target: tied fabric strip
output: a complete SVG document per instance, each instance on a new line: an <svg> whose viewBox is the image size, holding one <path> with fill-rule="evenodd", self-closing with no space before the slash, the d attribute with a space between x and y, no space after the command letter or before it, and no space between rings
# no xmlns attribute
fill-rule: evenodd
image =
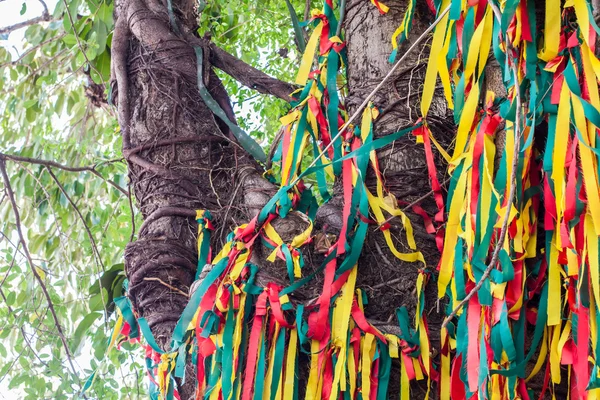
<svg viewBox="0 0 600 400"><path fill-rule="evenodd" d="M133 318L131 322L148 344L146 364L152 386L151 397L165 399L179 398L180 380L197 380L196 397L213 400L228 399L297 399L299 390L297 365L300 352L309 354L311 369L305 389L307 399L315 398L383 399L387 395L393 358L402 360L404 394L409 392L408 381L426 379L433 383L435 373L429 355L429 340L423 307L426 272L418 285L419 313L412 322L405 313L400 314L402 330L410 335L410 349L403 347L405 340L392 334L385 335L370 323L364 313L366 295L356 285L359 259L371 221L366 217L371 213L377 216L377 223L382 224L390 216L400 217L410 252L400 252L388 229L381 230L386 242L400 260L418 263L425 267L424 257L417 248L411 223L392 194L387 192L378 163L376 151L421 126L417 125L379 139L373 138L373 123L380 113L372 103L368 105L358 126L350 127L339 136L330 128L344 125L348 117L339 97L337 77L346 62L345 44L335 33L336 19L332 3L326 0L321 11L314 11L308 23L314 27L300 65L296 83L303 86L292 103L292 111L281 119L284 129L279 164L281 171L279 192L252 221L236 228L228 237L227 242L214 257L209 243L213 227L210 212L197 210L199 267L196 287L174 331L171 344L172 352L163 352L158 346L146 321L142 318ZM313 239L312 229L317 205L314 194L304 183L305 176L316 175L319 193L325 202L329 199L328 189L338 178L344 182L345 222L339 237L326 251L324 264L316 271L305 277L303 250ZM287 287L272 282L260 287L255 284L258 267L251 262L253 250L258 241L272 250L265 261L273 262L279 259L285 262L289 283ZM326 275L323 287L313 306L306 307L294 303L289 295L312 279L321 271ZM289 242L284 241L272 223L275 218L283 218L293 214L306 223L304 230ZM371 194L364 183L368 167L377 173L377 191ZM115 328L114 339L129 340L128 332ZM302 171L302 160L311 158L318 160L313 167ZM186 376L186 365L189 361L195 366L195 377ZM381 12L387 12L387 6L374 1ZM318 67L313 69L314 56Z"/></svg>
<svg viewBox="0 0 600 400"><path fill-rule="evenodd" d="M434 33L422 104L425 121L437 72L446 91L451 87L455 119L458 124L455 148L448 170L451 180L445 204L448 212L438 279L438 296L449 300L446 312L457 314L442 333L440 395L444 398L533 398L526 383L535 378L544 382L542 391L551 390L556 397L558 385L564 385L573 398L596 398L600 395L597 374L596 333L599 289L598 230L598 156L597 141L600 104L598 98L597 71L598 59L589 46L597 32L590 19L591 9L586 1L547 2L543 19L537 21L534 1L513 0L499 3L499 7L476 1L453 1L448 24L438 26ZM487 92L481 80L490 51L499 62L507 97L498 97L499 93ZM516 192L515 201L507 205L508 192L513 184ZM499 233L505 223L508 229L505 240L499 243ZM490 266L491 255L498 248L500 253L496 263ZM478 289L463 307L461 302L477 285ZM446 69L451 80L449 86L444 82ZM537 139L547 137L543 144Z"/></svg>
<svg viewBox="0 0 600 400"><path fill-rule="evenodd" d="M145 319L139 318L126 298L116 299L117 321L108 349L127 341L140 341L145 348L150 398L177 399L180 379L196 379L196 397L213 400L254 398L296 400L299 394L298 363L301 353L309 357L310 371L305 387L305 399L386 399L392 365L400 365L400 399L405 400L417 395L410 385L416 380L425 385L424 399L436 390L441 399L534 399L548 392L560 399L559 387L564 385L571 398L600 399L600 194L599 190L600 66L595 47L598 30L586 0L546 1L543 19L538 19L534 0L509 0L492 4L483 0L433 0L426 3L440 20L433 33L420 107L422 119L408 129L374 140L373 125L379 110L371 103L364 109L360 125L336 132L348 119L336 82L348 61L343 37L335 36L337 23L333 1L324 0L322 10L314 10L308 22L312 29L295 82L301 86L288 114L280 119L284 129L278 160L280 189L255 219L234 229L214 258L210 246L211 214L200 209L197 214L199 267L208 271L199 283L174 332L169 353L159 348ZM414 318L403 307L397 310L400 335L385 334L370 324L365 312L366 295L357 286L358 264L369 226L375 225L396 258L419 267ZM441 255L436 274L429 270L413 236L413 225L386 187L378 162L377 150L410 132L423 147L437 214L432 217L417 205L413 209L425 219L427 232L435 234ZM312 228L319 201L327 202L335 182L339 183L344 196L343 225L340 236L324 250L325 262L310 275L304 269L304 251L313 238ZM428 120L438 78L457 126L452 155L439 145ZM271 282L259 287L255 282L259 267L250 262L257 240L272 250L267 261L283 260L289 281L287 286ZM440 298L448 301L443 311L450 320L440 334L441 344L432 343L425 308L425 287L433 278ZM322 272L325 280L317 298L307 306L295 303L291 294ZM416 1L409 0L401 24L392 37L391 62L410 32ZM301 232L287 243L282 239L271 222L293 214L306 223ZM504 93L489 91L485 83L491 55L498 61ZM400 251L386 221L393 216L402 222L407 249ZM446 171L439 171L433 161L435 150L449 163ZM376 189L366 187L365 179L368 169L376 176ZM389 11L382 2L370 1L382 15ZM540 393L533 393L528 386L532 380L540 383ZM192 362L196 376L186 376L186 364ZM449 185L446 192L438 176L447 174ZM304 180L314 175L315 192ZM313 167L303 170L304 160L315 160ZM508 202L510 190L515 192L514 201ZM503 226L508 234L500 240ZM90 388L94 373L84 387Z"/></svg>

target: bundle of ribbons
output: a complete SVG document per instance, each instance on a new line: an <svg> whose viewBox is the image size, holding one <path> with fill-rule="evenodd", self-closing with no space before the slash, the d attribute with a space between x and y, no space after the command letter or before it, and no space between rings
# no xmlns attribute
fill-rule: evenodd
<svg viewBox="0 0 600 400"><path fill-rule="evenodd" d="M437 9L441 20L434 33L421 106L422 116L426 118L438 75L458 127L448 170L452 178L445 203L448 213L438 280L438 296L450 298L447 312L452 318L444 328L439 383L441 398L543 398L549 387L554 397L560 384L563 395L576 399L597 398L600 393L598 327L600 293L598 239L600 232L600 194L598 188L598 130L600 123L598 83L600 63L594 52L598 30L586 0L545 1L544 21L537 21L534 0L496 2L442 0ZM499 64L507 94L501 98L485 90L485 74L491 51ZM536 376L542 393L530 392L527 383Z"/></svg>
<svg viewBox="0 0 600 400"><path fill-rule="evenodd" d="M281 119L285 131L276 154L280 190L251 222L236 228L214 258L210 249L211 215L198 210L198 282L173 334L170 353L158 348L146 321L136 317L126 297L116 301L119 318L111 343L144 337L152 398L179 398L177 384L193 378L197 383L197 399L298 399L298 357L301 352L310 357L310 372L304 389L306 399L387 399L392 359L400 361L400 399L411 399L410 382L418 379L427 385L426 398L433 394L442 399L534 399L561 386L572 399L600 398L599 340L600 306L600 194L599 190L600 62L594 52L598 32L587 0L547 0L541 21L533 0L427 0L427 6L437 16L421 101L422 119L412 127L374 140L372 127L379 110L369 103L358 126L347 125L348 116L340 99L338 77L345 73L346 55L332 0L324 0L322 10L313 12L309 24L313 27L295 83L301 85L289 114ZM437 273L431 273L416 246L410 222L385 187L375 151L410 132L424 145L431 183L438 210L435 218L440 260ZM391 252L400 260L419 264L416 317L411 321L405 308L397 310L400 335L384 334L369 323L362 310L367 296L356 287L357 267L369 223L377 222ZM343 226L338 239L327 250L323 264L309 275L303 274L303 251L311 240L317 207L330 199L329 189L339 179L344 195ZM458 128L452 154L440 147L426 123L438 77ZM448 301L439 358L433 360L424 310L424 287L431 277L437 277L438 295ZM254 284L259 268L250 261L257 242L273 250L267 261L284 260L289 281L287 286L272 282L260 287ZM318 274L325 276L320 296L310 305L295 304L288 296ZM270 222L293 213L306 223L304 231L285 243ZM409 0L405 15L392 39L391 62L410 31L417 0ZM491 56L499 63L506 92L501 94L486 91L485 75ZM384 223L389 216L400 217L411 253L399 251ZM450 180L447 196L443 194L433 157L432 143L447 161ZM364 181L370 167L378 179L375 193L368 190ZM534 394L527 383L536 376L542 390ZM389 10L381 1L370 0L383 15ZM195 377L185 373L189 361L195 366ZM308 175L315 184L306 185Z"/></svg>

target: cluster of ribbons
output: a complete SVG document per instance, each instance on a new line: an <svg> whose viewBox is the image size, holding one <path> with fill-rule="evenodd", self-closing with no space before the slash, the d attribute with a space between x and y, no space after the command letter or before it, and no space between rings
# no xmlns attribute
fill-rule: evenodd
<svg viewBox="0 0 600 400"><path fill-rule="evenodd" d="M541 399L548 390L555 396L581 399L600 397L599 355L600 289L599 241L600 230L599 155L600 105L598 87L600 63L595 54L596 36L600 31L593 20L590 5L584 0L546 1L542 21L537 20L534 0L510 0L503 2L444 0L436 2L440 23L435 28L420 110L426 119L438 76L458 127L453 152L449 159L450 185L445 203L448 213L438 279L439 298L449 298L447 313L457 313L442 334L439 389L441 399L487 398L494 399ZM491 51L500 65L506 93L486 91L485 76ZM527 385L534 378L542 389L535 394Z"/></svg>
<svg viewBox="0 0 600 400"><path fill-rule="evenodd" d="M508 0L498 4L484 0L431 0L426 3L437 18L421 101L422 120L411 128L374 140L373 123L379 112L371 103L364 111L360 125L346 127L347 115L339 96L338 80L346 64L345 45L338 32L332 0L325 0L322 11L314 11L310 23L313 27L295 83L301 86L289 114L281 119L285 130L274 160L280 173L267 176L280 184L280 190L252 221L235 229L214 259L210 250L211 218L209 212L199 211L199 275L188 304L174 332L170 352L164 353L156 344L144 318L136 319L126 298L118 301L119 321L111 342L143 336L147 344L147 362L153 398L178 398L178 382L197 380L197 399L298 399L298 359L303 352L310 360L310 372L304 390L306 399L387 399L392 358L397 358L401 367L400 399L411 399L410 380L427 382L426 399L436 387L441 399L534 399L562 386L573 399L600 398L600 251L600 193L599 188L600 62L595 54L597 28L587 0L547 0L541 22L533 0ZM417 207L441 252L437 275L438 297L448 299L446 313L452 317L441 333L440 358L432 359L422 290L431 276L413 238L411 223L385 188L375 151L410 132L423 144L438 212L433 220ZM367 298L356 286L357 266L369 224L376 224L394 255L404 261L419 263L416 318L411 321L405 308L397 309L401 336L385 335L369 323L362 310ZM342 232L326 251L324 264L305 276L303 251L313 238L312 225L319 203L328 202L333 181L340 180L344 198ZM438 78L458 128L452 154L448 154L435 140L426 122ZM266 261L284 260L289 281L287 287L273 282L260 286L255 285L259 267L251 262L253 249L257 242L272 250ZM295 304L289 295L318 274L325 276L320 296L306 305ZM292 213L305 223L302 233L285 243L271 223ZM410 31L417 1L409 0L404 18L392 38L391 62ZM486 89L486 71L492 54L499 64L506 93L495 93ZM410 252L399 251L386 223L390 216L400 217ZM449 189L444 196L433 159L433 146L448 161ZM376 173L377 187L373 194L364 184L368 167ZM527 383L534 378L541 383L541 393L533 393ZM185 365L192 360L196 376L186 376ZM389 9L379 1L370 0L383 15Z"/></svg>
<svg viewBox="0 0 600 400"><path fill-rule="evenodd" d="M191 378L197 382L197 398L218 399L297 399L301 389L307 399L387 399L392 359L399 359L402 399L410 399L410 380L432 382L438 378L430 354L427 322L422 314L424 303L423 289L429 277L423 256L416 248L411 224L392 194L385 190L375 151L409 133L422 134L423 125L419 124L379 139L373 138L373 123L379 112L371 103L364 112L360 124L342 129L348 118L339 96L339 79L346 65L345 43L336 35L337 23L332 0L324 0L322 11L313 11L310 23L313 27L295 82L302 87L296 94L290 113L280 119L285 131L274 158L279 174L267 171L266 177L280 184L280 190L254 219L231 232L225 245L213 258L209 243L212 229L210 212L197 211L199 268L189 301L174 331L169 352L164 352L156 343L144 317L118 323L114 335L122 340L139 338L130 334L140 332L146 343L151 398L164 399L179 398L178 387ZM369 323L363 311L368 298L356 287L357 265L369 226L378 225L390 249L401 260L420 263L422 268L417 284L417 316L412 321L405 307L397 310L401 336L385 334ZM307 276L304 272L303 250L314 238L313 223L319 204L329 200L333 181L340 179L344 197L343 226L339 236L325 251L323 264ZM251 261L253 250L258 244L272 250L265 262L284 261L289 282L287 286L272 282L259 287L255 281L260 268ZM318 275L324 275L321 294L306 305L293 303L289 295ZM304 223L302 233L285 243L271 222L291 214ZM404 226L409 252L398 250L385 220L397 216ZM310 372L303 383L299 383L298 359L302 353L310 358ZM368 167L377 174L377 190L372 194L364 184ZM130 308L129 302L117 305L121 322ZM186 365L191 361L195 367L195 377L186 372Z"/></svg>

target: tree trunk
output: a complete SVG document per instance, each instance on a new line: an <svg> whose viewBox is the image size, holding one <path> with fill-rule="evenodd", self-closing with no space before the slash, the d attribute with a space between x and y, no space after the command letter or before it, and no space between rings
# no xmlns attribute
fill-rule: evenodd
<svg viewBox="0 0 600 400"><path fill-rule="evenodd" d="M391 51L391 38L405 12L406 1L386 1L391 10L383 16L368 2L354 0L348 2L346 28L348 47L348 81L349 93L347 104L351 111L359 105L390 70L393 64L388 61ZM359 272L359 282L368 287L383 284L401 276L406 278L396 284L383 287L372 294L368 310L379 319L388 320L398 306L406 305L413 314L416 303L415 288L416 278L422 264L401 262L389 252L380 232L373 232L369 240L380 242L378 247L384 250L382 256L375 245L365 252L364 260L358 265L365 270ZM428 58L429 46L423 45L406 58L387 84L378 92L373 101L382 114L375 124L375 136L380 137L393 133L416 122L420 114L419 108L420 96ZM437 212L436 205L431 189L423 144L418 144L414 135L408 135L377 152L387 188L401 204L410 204L416 201L432 216ZM440 88L434 100L428 117L433 133L446 149L449 145L453 132L452 116L447 108ZM411 210L406 211L413 225L418 248L425 256L429 273L435 269L439 256L434 237L425 231L422 218ZM408 40L399 47L398 59L428 27L432 15L425 5L417 10ZM427 310L434 309L430 316L432 320L432 339L434 344L439 335L435 328L442 319L435 310L436 291L433 284L427 288ZM442 158L435 152L439 182L445 179ZM393 219L391 230L404 238L400 221ZM374 173L367 182L368 186L375 187ZM382 258L389 268L380 268ZM408 250L408 245L404 241L403 245Z"/></svg>
<svg viewBox="0 0 600 400"><path fill-rule="evenodd" d="M174 2L179 34L174 33L167 10L159 0L124 0L118 7L118 19L113 41L113 97L117 101L125 156L129 163L131 185L145 222L139 231L137 240L128 245L125 254L126 273L130 282L128 294L139 316L146 318L159 345L167 350L173 329L188 299L186 295L196 275L197 254L195 210L210 210L217 228L212 238L213 249L219 250L224 236L238 224L250 220L270 198L276 189L260 177L259 167L237 144L227 128L202 101L198 93L195 55L192 45L201 43L208 52L210 47L195 35L193 12L186 1ZM419 248L425 256L428 266L399 262L387 248L380 231L371 230L359 265L357 286L366 290L370 300L365 312L368 318L383 330L395 332L394 310L404 305L414 317L416 303L415 284L419 273L433 274L439 255L434 236L425 231L421 217L408 210ZM401 20L406 1L386 1L392 10L382 17L368 0L350 0L347 5L345 27L348 46L348 107L351 113L391 68L389 61L390 38ZM438 211L431 190L423 146L410 135L379 151L379 158L387 187L400 202L411 203L422 198L420 204L431 216ZM376 124L376 136L387 135L415 122L429 48L425 46L411 54L389 84L377 94L373 102L383 114ZM452 120L442 98L435 98L429 116L435 134L444 147L448 147L453 130ZM318 213L316 227L327 233L339 234L342 201L338 188L333 199ZM226 92L208 64L221 62L220 69L233 60L205 57L203 74L212 95L233 120ZM428 285L426 291L426 313L431 325L432 353L436 353L442 315L436 309L435 285ZM253 260L260 268L264 281L285 280L285 267L279 262L268 264L259 250ZM419 6L409 40L400 48L400 54L426 29L431 18L430 10ZM273 222L284 240L303 228L304 221L292 217ZM319 277L302 290L297 301L307 300L319 293L323 280ZM306 256L313 268L324 258L313 246L313 253ZM189 377L181 398L193 398L193 379ZM392 234L402 231L400 221L391 221ZM399 379L392 376L390 393L397 392ZM309 365L304 361L299 368L301 377L306 377ZM435 153L438 171L444 171L440 157ZM375 175L368 177L368 186L375 187ZM243 73L237 77L248 79L249 74Z"/></svg>

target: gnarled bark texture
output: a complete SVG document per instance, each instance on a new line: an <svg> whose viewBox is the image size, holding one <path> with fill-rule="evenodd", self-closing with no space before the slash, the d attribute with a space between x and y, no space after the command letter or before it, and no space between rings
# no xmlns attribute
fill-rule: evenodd
<svg viewBox="0 0 600 400"><path fill-rule="evenodd" d="M218 225L227 211L229 219L239 218L239 211L229 209L237 182L236 171L243 167L254 168L252 163L232 140L226 126L215 119L198 94L196 78L196 60L193 47L183 35L176 35L171 29L166 9L161 2L121 1L113 49L113 75L115 79L121 129L123 134L123 152L129 163L130 181L140 210L145 221L138 233L138 239L127 246L125 254L126 272L130 282L129 295L138 313L147 319L157 341L163 347L167 347L174 327L188 299L183 293L187 293L195 277L197 260L195 210L204 209L212 212ZM228 98L219 80L211 69L206 69L209 91L228 112ZM193 14L193 10L180 3L181 8Z"/></svg>
<svg viewBox="0 0 600 400"><path fill-rule="evenodd" d="M217 227L212 244L218 251L224 236L237 224L251 219L270 198L276 189L261 178L259 168L234 141L226 126L213 115L198 95L196 58L192 45L202 45L206 54L202 73L213 96L233 119L227 94L210 66L211 62L250 87L282 97L293 90L292 86L264 76L194 35L193 9L187 1L173 1L179 28L178 34L171 27L166 7L161 0L122 0L118 8L117 26L113 41L113 98L117 99L125 155L129 163L131 185L145 221L135 241L127 246L125 257L126 272L130 282L129 295L138 313L146 318L160 346L167 348L174 327L187 301L186 294L195 277L197 259L195 209L211 210ZM401 0L386 1L392 10L382 17L369 1L351 0L347 4L345 29L348 45L348 108L352 113L389 70L390 38L401 20L406 2ZM395 332L394 310L404 304L414 316L416 301L415 284L421 265L397 261L388 249L380 231L374 229L369 233L363 257L359 260L358 285L367 291L370 301L366 309L367 317L383 330ZM423 147L410 135L377 152L386 184L398 200L407 204L421 199L420 204L432 216L437 210L431 191ZM376 136L387 135L415 122L429 48L424 45L406 59L391 81L375 96L374 103L384 114L376 121ZM441 96L435 96L428 119L436 137L447 148L454 129L452 119ZM429 274L434 274L439 255L434 236L424 231L422 218L407 210L414 227L418 246L425 256ZM326 234L338 234L341 226L342 197L337 189L334 198L318 214L316 228ZM435 285L429 285L426 292L426 314L430 322L432 346L437 347L441 318L436 307ZM270 263L265 260L266 252L256 251L253 260L259 266L264 280L284 280L286 275L282 262ZM306 221L292 216L272 223L284 240L303 228ZM432 16L428 9L418 7L410 37L413 41L427 28ZM321 291L322 276L303 288L293 300L305 303ZM400 221L391 220L391 230L399 249L408 249ZM305 251L308 271L321 263L322 255L314 245ZM188 379L182 398L193 397L193 379ZM392 376L390 393L397 393L399 378ZM299 376L307 376L308 366L306 361L299 366ZM440 156L435 153L438 171L444 171ZM376 179L372 174L367 183L374 188ZM410 39L399 51L400 56L410 44Z"/></svg>

